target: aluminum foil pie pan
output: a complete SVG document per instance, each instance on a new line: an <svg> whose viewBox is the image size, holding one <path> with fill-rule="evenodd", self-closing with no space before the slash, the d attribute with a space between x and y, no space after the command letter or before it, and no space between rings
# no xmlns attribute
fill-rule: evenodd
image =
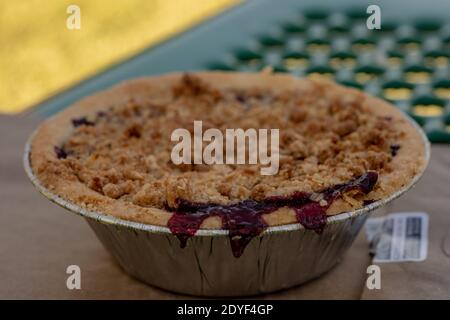
<svg viewBox="0 0 450 320"><path fill-rule="evenodd" d="M180 242L168 228L128 221L98 212L89 211L56 195L43 186L33 172L30 163L31 137L25 147L24 166L27 174L33 184L46 198L72 212L84 217L106 249L110 252L125 271L134 277L150 285L176 292L193 295L222 297L254 295L271 292L295 286L318 277L335 266L353 242L370 213L377 209L383 209L387 204L407 191L418 181L423 171L413 178L410 183L388 197L372 203L360 209L328 217L326 226L321 234L306 229L299 223L270 227L250 241L241 257L235 258L232 253L227 230L198 230L195 236L189 238L186 248L180 248ZM425 148L425 168L428 163L430 155L430 144L422 130L415 122L408 119L420 134Z"/></svg>

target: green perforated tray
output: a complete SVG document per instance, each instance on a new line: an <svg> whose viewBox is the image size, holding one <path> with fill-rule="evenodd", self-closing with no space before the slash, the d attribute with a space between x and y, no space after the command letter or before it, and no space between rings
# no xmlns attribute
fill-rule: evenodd
<svg viewBox="0 0 450 320"><path fill-rule="evenodd" d="M269 32L262 33L252 41L233 50L222 60L211 61L207 66L214 70L236 70L250 72L258 71L270 65L275 72L287 72L300 77L319 74L332 78L345 85L359 88L386 99L411 116L422 126L433 142L450 142L450 82L449 78L450 48L450 31L444 23L434 20L419 20L409 23L383 22L381 30L369 30L366 26L367 13L362 9L351 11L299 10L296 18L291 18L274 25L268 26Z"/></svg>
<svg viewBox="0 0 450 320"><path fill-rule="evenodd" d="M374 1L356 0L329 1L325 0L252 0L244 3L184 33L123 62L39 104L32 112L46 117L66 107L82 97L130 78L176 71L191 71L209 69L224 70L257 71L266 66L272 66L276 72L289 72L297 76L320 74L331 77L343 84L360 88L390 101L414 118L423 127L431 141L450 143L450 14L450 1L428 0L380 0L376 2L381 7L382 19L382 30L368 30L365 24L367 6Z"/></svg>

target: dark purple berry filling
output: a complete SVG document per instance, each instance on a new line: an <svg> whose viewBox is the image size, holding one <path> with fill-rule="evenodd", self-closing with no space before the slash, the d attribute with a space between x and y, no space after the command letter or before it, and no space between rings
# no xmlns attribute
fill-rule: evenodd
<svg viewBox="0 0 450 320"><path fill-rule="evenodd" d="M368 199L363 201L363 206L367 206L377 201L376 199Z"/></svg>
<svg viewBox="0 0 450 320"><path fill-rule="evenodd" d="M244 94L238 93L235 94L235 98L238 102L243 103L244 103L247 101L247 97Z"/></svg>
<svg viewBox="0 0 450 320"><path fill-rule="evenodd" d="M75 128L83 125L90 126L96 125L95 124L95 123L91 121L89 121L86 117L83 117L79 118L74 118L70 121L72 121L72 124Z"/></svg>
<svg viewBox="0 0 450 320"><path fill-rule="evenodd" d="M67 158L68 154L63 147L54 146L54 150L56 155L58 159L63 159Z"/></svg>
<svg viewBox="0 0 450 320"><path fill-rule="evenodd" d="M97 118L100 118L108 116L106 115L108 114L104 111L98 111L96 114Z"/></svg>
<svg viewBox="0 0 450 320"><path fill-rule="evenodd" d="M188 238L194 236L204 220L212 216L219 216L222 221L222 227L228 231L233 254L236 258L241 256L245 248L252 238L263 232L268 226L262 216L275 211L282 207L289 207L295 210L297 221L307 229L313 230L320 234L325 227L327 218L326 211L336 199L346 192L352 190L358 190L365 194L372 191L378 179L378 174L374 171L369 171L359 177L349 182L328 188L319 193L315 194L315 199L321 200L312 200L312 193L297 192L290 196L284 197L271 197L261 201L246 200L229 205L194 203L179 198L177 208L167 208L174 212L168 223L171 232L179 238L181 247L185 247Z"/></svg>
<svg viewBox="0 0 450 320"><path fill-rule="evenodd" d="M390 146L391 155L394 157L398 154L398 152L401 147L399 144L394 144Z"/></svg>

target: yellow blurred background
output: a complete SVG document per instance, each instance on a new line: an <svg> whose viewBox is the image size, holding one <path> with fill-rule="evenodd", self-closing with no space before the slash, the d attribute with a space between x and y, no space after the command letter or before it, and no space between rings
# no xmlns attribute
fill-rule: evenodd
<svg viewBox="0 0 450 320"><path fill-rule="evenodd" d="M116 0L112 1L88 0L50 0L46 1L38 0L0 0L0 113L16 113L99 71L211 16L238 2L240 0ZM70 4L79 6L81 13L81 30L70 30L65 26L69 14L65 12Z"/></svg>

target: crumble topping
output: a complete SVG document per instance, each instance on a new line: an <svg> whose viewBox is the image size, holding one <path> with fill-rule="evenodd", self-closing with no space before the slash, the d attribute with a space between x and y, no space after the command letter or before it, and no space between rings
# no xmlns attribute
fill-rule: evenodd
<svg viewBox="0 0 450 320"><path fill-rule="evenodd" d="M177 207L177 199L199 202L227 204L246 199L260 200L273 196L289 195L295 192L315 192L353 179L370 170L376 171L381 175L392 170L390 162L397 152L401 152L397 143L402 134L396 127L391 118L376 116L366 104L366 96L359 92L343 95L327 85L312 82L307 90L273 92L267 89L240 90L236 89L221 90L193 75L186 74L172 88L172 98L160 105L135 103L132 98L127 105L109 109L92 117L88 116L72 119L73 131L69 138L55 151L63 164L83 183L93 190L111 198L129 202L144 207ZM202 120L204 128L217 128L223 131L227 128L280 128L280 169L278 174L273 176L263 176L259 174L259 165L174 165L169 157L174 144L170 140L171 132L179 127L192 131L194 120Z"/></svg>

